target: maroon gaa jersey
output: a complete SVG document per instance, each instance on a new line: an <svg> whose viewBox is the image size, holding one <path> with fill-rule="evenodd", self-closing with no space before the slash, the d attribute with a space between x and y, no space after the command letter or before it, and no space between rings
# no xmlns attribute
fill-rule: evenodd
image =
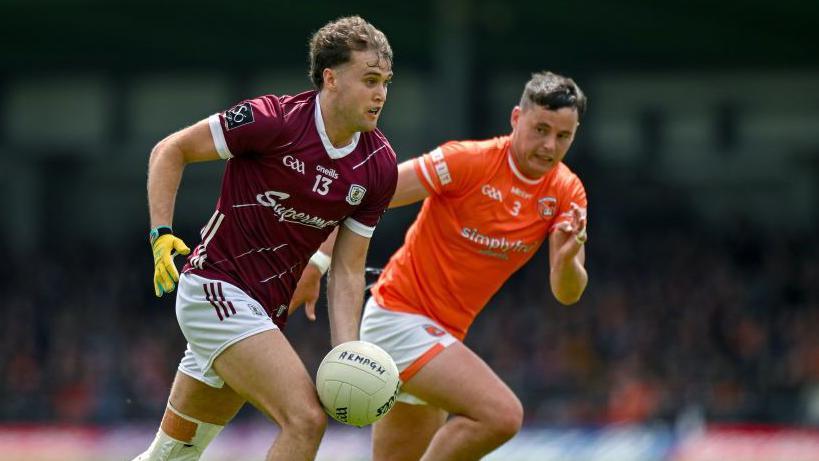
<svg viewBox="0 0 819 461"><path fill-rule="evenodd" d="M215 212L200 232L202 240L189 256L183 271L234 284L256 300L279 327L284 329L289 302L305 264L335 227L340 224L365 237L371 237L396 188L397 178L396 154L381 131L356 133L349 145L338 149L331 144L325 130L316 90L292 96L264 96L242 102L227 111L209 116L210 129L218 153L227 163Z"/></svg>

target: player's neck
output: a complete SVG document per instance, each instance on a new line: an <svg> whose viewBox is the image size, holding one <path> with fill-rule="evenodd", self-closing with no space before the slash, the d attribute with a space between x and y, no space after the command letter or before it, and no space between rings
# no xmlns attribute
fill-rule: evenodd
<svg viewBox="0 0 819 461"><path fill-rule="evenodd" d="M331 95L325 94L320 94L319 104L326 134L333 146L337 148L341 148L347 146L352 142L355 130L345 126L342 115L337 113L336 106L333 102Z"/></svg>

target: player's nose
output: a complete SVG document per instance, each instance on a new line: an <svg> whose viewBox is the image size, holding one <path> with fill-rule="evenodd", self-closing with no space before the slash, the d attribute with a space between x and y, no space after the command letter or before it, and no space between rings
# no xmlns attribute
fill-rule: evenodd
<svg viewBox="0 0 819 461"><path fill-rule="evenodd" d="M556 142L555 136L546 136L543 142L543 143L542 147L546 150L550 152L552 152L555 150Z"/></svg>
<svg viewBox="0 0 819 461"><path fill-rule="evenodd" d="M386 87L382 85L378 85L376 90L374 94L374 100L377 102L382 103L385 101L387 92L387 88Z"/></svg>

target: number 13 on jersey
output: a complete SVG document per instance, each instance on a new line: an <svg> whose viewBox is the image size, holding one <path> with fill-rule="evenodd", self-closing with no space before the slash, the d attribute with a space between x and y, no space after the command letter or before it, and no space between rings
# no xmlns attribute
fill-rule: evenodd
<svg viewBox="0 0 819 461"><path fill-rule="evenodd" d="M329 192L329 187L333 180L320 174L317 173L315 182L312 188L313 191L323 196Z"/></svg>

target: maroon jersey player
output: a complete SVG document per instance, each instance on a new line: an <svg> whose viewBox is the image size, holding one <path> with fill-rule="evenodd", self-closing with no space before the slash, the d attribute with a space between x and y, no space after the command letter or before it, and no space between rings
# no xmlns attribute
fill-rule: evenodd
<svg viewBox="0 0 819 461"><path fill-rule="evenodd" d="M268 95L243 102L166 138L153 149L149 167L148 190L151 219L151 240L155 261L155 289L158 297L179 285L176 303L177 318L188 345L178 370L161 425L153 444L136 460L194 460L248 400L282 429L267 455L267 460L313 460L327 422L306 369L282 333L287 317L287 307L302 270L328 235L338 228L328 288L332 344L357 339L364 284L364 264L370 236L393 195L397 178L395 153L376 126L391 77L392 52L384 34L359 17L346 17L327 24L314 35L310 44L311 78L317 89L293 96ZM186 163L226 158L227 163L216 209L201 231L201 241L190 254L180 277L172 262L174 252L188 254L188 247L170 231L175 194Z"/></svg>
<svg viewBox="0 0 819 461"><path fill-rule="evenodd" d="M354 134L352 142L342 148L335 148L329 140L322 117L319 92L311 91L292 97L264 96L238 105L222 114L215 114L208 119L218 154L228 160L217 209L202 231L202 241L194 250L182 272L232 283L254 298L279 327L284 327L287 317L286 307L303 268L313 253L338 224L364 237L370 237L393 193L397 177L395 155L386 139L378 130Z"/></svg>

